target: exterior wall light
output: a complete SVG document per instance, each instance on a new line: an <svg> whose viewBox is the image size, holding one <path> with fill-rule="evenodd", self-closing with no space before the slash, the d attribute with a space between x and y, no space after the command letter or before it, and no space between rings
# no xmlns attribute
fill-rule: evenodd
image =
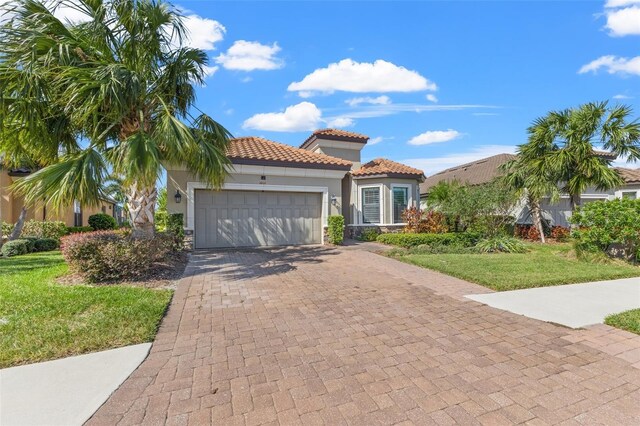
<svg viewBox="0 0 640 426"><path fill-rule="evenodd" d="M267 176L263 175L260 177L260 181L259 183L264 185L265 183L266 185L266 177Z"/></svg>
<svg viewBox="0 0 640 426"><path fill-rule="evenodd" d="M175 202L179 204L180 202L181 204L182 196L179 190L177 188L176 193L174 196Z"/></svg>

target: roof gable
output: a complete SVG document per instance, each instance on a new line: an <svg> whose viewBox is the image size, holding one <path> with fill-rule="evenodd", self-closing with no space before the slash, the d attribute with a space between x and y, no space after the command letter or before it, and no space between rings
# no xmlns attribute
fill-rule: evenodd
<svg viewBox="0 0 640 426"><path fill-rule="evenodd" d="M301 144L300 148L307 148L314 140L319 139L342 141L366 144L369 139L369 136L363 134L337 129L328 128L324 129L320 129L315 131Z"/></svg>
<svg viewBox="0 0 640 426"><path fill-rule="evenodd" d="M392 177L403 177L419 179L424 179L424 175L423 171L385 158L378 158L362 165L359 169L352 172L351 173L354 178L358 178L382 175Z"/></svg>

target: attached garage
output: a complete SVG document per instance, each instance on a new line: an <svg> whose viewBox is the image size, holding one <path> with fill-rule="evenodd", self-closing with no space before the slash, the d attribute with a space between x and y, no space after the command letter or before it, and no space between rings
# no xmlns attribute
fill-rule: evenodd
<svg viewBox="0 0 640 426"><path fill-rule="evenodd" d="M320 244L322 240L323 225L322 220L322 193L266 191L230 190L215 191L203 189L199 189L194 191L195 217L194 239L196 248L219 248Z"/></svg>

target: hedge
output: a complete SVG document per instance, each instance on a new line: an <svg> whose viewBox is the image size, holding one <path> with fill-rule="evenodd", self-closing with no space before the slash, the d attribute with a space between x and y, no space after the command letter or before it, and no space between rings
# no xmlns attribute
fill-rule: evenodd
<svg viewBox="0 0 640 426"><path fill-rule="evenodd" d="M58 221L46 221L30 220L25 222L21 235L25 235L40 238L51 238L58 239L66 234L67 227L64 222Z"/></svg>
<svg viewBox="0 0 640 426"><path fill-rule="evenodd" d="M378 236L377 241L386 244L399 246L407 248L415 247L421 245L455 245L465 247L471 247L476 244L480 237L478 233L464 232L462 233L448 233L440 234L418 233L392 233L382 234Z"/></svg>
<svg viewBox="0 0 640 426"><path fill-rule="evenodd" d="M28 248L26 240L12 240L14 241L9 241L2 246L0 250L4 257L10 257L19 255L23 255L28 253Z"/></svg>
<svg viewBox="0 0 640 426"><path fill-rule="evenodd" d="M78 233L90 232L94 231L92 227L90 226L81 226L77 227L73 226L75 227L67 227L66 230L66 235Z"/></svg>
<svg viewBox="0 0 640 426"><path fill-rule="evenodd" d="M343 243L344 235L345 221L343 215L333 215L328 217L328 241L332 244L336 245L340 245Z"/></svg>
<svg viewBox="0 0 640 426"><path fill-rule="evenodd" d="M101 230L112 230L117 227L117 223L114 217L104 213L100 213L89 216L88 221L89 226L94 230L98 231Z"/></svg>

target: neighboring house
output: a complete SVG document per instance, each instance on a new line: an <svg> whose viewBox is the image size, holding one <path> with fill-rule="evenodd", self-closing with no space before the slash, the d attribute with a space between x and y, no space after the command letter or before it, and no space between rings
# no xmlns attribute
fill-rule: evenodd
<svg viewBox="0 0 640 426"><path fill-rule="evenodd" d="M443 181L450 182L457 181L463 184L476 185L488 183L501 175L500 166L517 157L511 154L499 154L451 168L427 177L420 187L421 207L426 209L428 195L431 188ZM611 200L617 198L640 198L640 169L616 168L622 177L625 183L622 187L609 191L599 191L591 187L581 195L581 203L585 204L589 202L601 200ZM543 200L541 205L544 217L551 226L561 226L568 227L570 224L568 220L571 214L571 209L569 196L562 194L557 203L551 203L548 198ZM524 200L514 213L519 224L532 224L531 216ZM611 160L616 158L609 153L599 151L598 154Z"/></svg>
<svg viewBox="0 0 640 426"><path fill-rule="evenodd" d="M26 220L53 221L62 221L68 226L88 226L88 217L97 213L105 213L115 217L118 221L120 215L118 207L114 201L110 200L102 200L98 206L89 207L80 205L80 203L74 202L73 205L60 211L56 211L46 206L33 207L27 208L27 213ZM12 170L0 170L0 222L15 223L18 219L24 204L23 198L10 193L8 189L14 181L30 174L30 171L26 169L14 169Z"/></svg>
<svg viewBox="0 0 640 426"><path fill-rule="evenodd" d="M385 159L378 159L362 164L360 154L370 137L361 134L333 129L317 130L297 148L258 137L244 137L231 140L227 154L233 166L220 192L212 190L186 168L169 167L167 171L168 212L184 214L186 234L193 235L195 248L211 248L290 245L324 243L328 215L344 215L348 237L358 236L363 229L373 228L383 231L402 227L401 212L411 206L417 206L419 198L419 184L425 179L422 171Z"/></svg>

